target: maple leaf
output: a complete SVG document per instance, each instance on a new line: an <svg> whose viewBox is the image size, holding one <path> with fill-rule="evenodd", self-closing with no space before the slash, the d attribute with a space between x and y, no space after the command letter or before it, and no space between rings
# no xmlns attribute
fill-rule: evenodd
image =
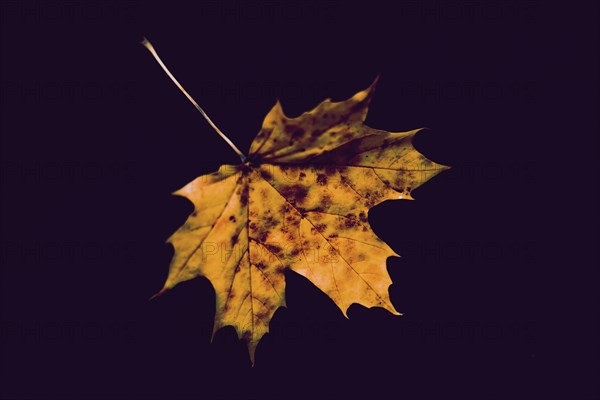
<svg viewBox="0 0 600 400"><path fill-rule="evenodd" d="M181 282L202 276L210 281L216 293L216 310L213 333L225 326L231 325L247 343L252 363L257 345L269 328L269 323L277 309L285 305L285 271L289 269L305 277L330 297L345 315L350 305L356 303L368 307L380 307L399 315L391 302L388 291L391 281L386 268L386 258L398 255L373 232L368 221L368 209L388 199L412 199L410 192L448 167L429 161L413 147L412 140L419 129L406 132L388 132L371 128L364 124L377 79L370 87L341 102L324 101L311 111L292 119L285 115L278 101L268 114L241 165L223 165L217 172L197 178L174 193L190 200L196 208L184 224L168 239L175 251L162 293Z"/></svg>

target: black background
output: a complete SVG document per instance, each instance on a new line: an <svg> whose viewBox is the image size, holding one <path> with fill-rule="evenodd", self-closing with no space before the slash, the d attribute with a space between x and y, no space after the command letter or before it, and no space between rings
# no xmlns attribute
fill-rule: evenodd
<svg viewBox="0 0 600 400"><path fill-rule="evenodd" d="M598 233L598 8L590 4L507 1L358 3L332 1L300 3L197 2L193 4L76 1L67 3L2 2L2 229L0 395L2 399L95 398L208 398L249 399L309 396L316 398L546 398L599 398ZM370 211L374 231L403 257L388 259L392 301L404 317L353 305L346 320L333 303L304 277L287 273L287 308L278 311L257 350L256 367L250 368L245 346L228 327L210 341L214 311L214 292L206 279L189 281L157 300L147 301L163 284L173 250L163 241L182 224L192 207L186 200L169 195L192 179L238 159L168 79L139 41L147 35L177 78L240 148L247 149L267 112L279 97L287 114L295 117L328 97L339 101L368 86L378 73L382 75L366 122L372 127L394 131L430 127L416 137L416 148L433 160L454 167L413 192L416 201L385 202Z"/></svg>

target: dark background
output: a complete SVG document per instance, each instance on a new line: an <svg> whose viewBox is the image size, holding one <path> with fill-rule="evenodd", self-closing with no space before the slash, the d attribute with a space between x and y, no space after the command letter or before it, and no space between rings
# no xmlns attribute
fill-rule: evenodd
<svg viewBox="0 0 600 400"><path fill-rule="evenodd" d="M76 1L65 3L3 1L2 6L2 124L0 394L1 399L192 398L258 399L309 396L316 398L459 398L464 399L599 398L598 229L598 5L572 2L551 5L533 1L403 2L394 6L376 2L198 2L193 4ZM392 301L404 317L353 305L346 320L333 303L304 277L287 273L288 308L278 311L258 349L255 368L250 368L245 346L228 327L210 341L214 311L214 291L206 279L189 281L157 300L147 301L163 284L173 250L163 241L182 224L193 207L186 200L169 195L192 179L238 159L169 80L139 41L147 35L177 78L241 149L247 149L267 112L279 97L288 115L295 116L328 97L341 101L369 85L377 74L382 74L366 123L375 128L400 131L426 126L432 129L418 135L415 146L432 160L454 167L413 192L416 201L385 202L370 211L374 231L403 257L388 259Z"/></svg>

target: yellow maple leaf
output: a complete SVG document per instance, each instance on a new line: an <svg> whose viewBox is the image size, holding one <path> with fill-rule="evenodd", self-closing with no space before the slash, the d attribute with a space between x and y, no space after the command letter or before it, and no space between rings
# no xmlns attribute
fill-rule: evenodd
<svg viewBox="0 0 600 400"><path fill-rule="evenodd" d="M357 303L367 307L382 307L394 314L399 314L391 303L388 291L391 281L386 269L386 258L398 255L372 231L368 221L368 209L386 200L411 198L411 191L448 167L429 161L412 146L412 139L419 129L406 132L388 132L367 127L364 123L376 81L370 87L341 102L324 101L311 111L296 118L286 117L278 101L267 115L246 157L229 141L243 161L241 165L224 165L217 172L197 178L175 193L189 199L196 207L183 226L168 239L176 251L162 293L181 282L200 276L208 278L216 292L216 312L213 333L225 326L231 325L247 343L252 363L258 342L269 329L269 323L278 308L285 305L285 271L289 269L304 276L331 298L345 315L351 304ZM149 43L144 43L179 87L183 89L166 69ZM213 126L223 136L189 95L184 91Z"/></svg>

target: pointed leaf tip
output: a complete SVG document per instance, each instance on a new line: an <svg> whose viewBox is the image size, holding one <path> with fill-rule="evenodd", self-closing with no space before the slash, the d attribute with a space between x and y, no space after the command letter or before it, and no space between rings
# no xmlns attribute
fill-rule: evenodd
<svg viewBox="0 0 600 400"><path fill-rule="evenodd" d="M163 288L158 292L151 296L148 300L149 301L151 301L156 298L160 297L170 290L170 289L167 288Z"/></svg>
<svg viewBox="0 0 600 400"><path fill-rule="evenodd" d="M369 89L374 90L376 87L380 79L381 75L379 72L379 75L378 73L369 87Z"/></svg>

